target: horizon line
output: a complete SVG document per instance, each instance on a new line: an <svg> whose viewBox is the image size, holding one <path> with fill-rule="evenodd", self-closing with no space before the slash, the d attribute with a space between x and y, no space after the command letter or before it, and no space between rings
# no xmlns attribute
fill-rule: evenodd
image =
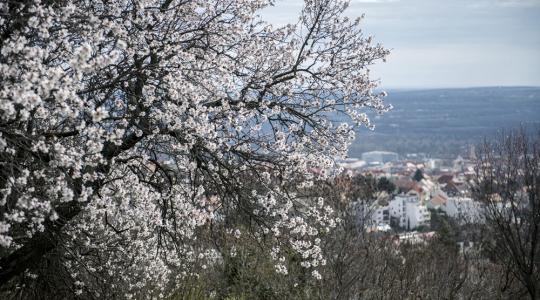
<svg viewBox="0 0 540 300"><path fill-rule="evenodd" d="M404 91L425 90L442 90L457 89L455 90L462 89L485 89L508 88L540 88L540 85L479 85L477 86L424 86L426 87L418 86L413 86L409 87L401 86L379 86L375 89L380 90L400 90Z"/></svg>

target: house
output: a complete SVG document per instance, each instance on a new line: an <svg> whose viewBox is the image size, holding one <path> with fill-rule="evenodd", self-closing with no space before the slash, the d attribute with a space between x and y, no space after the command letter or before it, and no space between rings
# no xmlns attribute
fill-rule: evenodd
<svg viewBox="0 0 540 300"><path fill-rule="evenodd" d="M440 188L444 191L444 192L450 196L463 196L468 194L469 192L468 188L467 188L466 184L452 181L445 185Z"/></svg>
<svg viewBox="0 0 540 300"><path fill-rule="evenodd" d="M431 197L431 195L432 195L438 191L438 185L428 178L425 178L416 184L420 187L420 200L424 201L428 201Z"/></svg>
<svg viewBox="0 0 540 300"><path fill-rule="evenodd" d="M448 197L443 191L437 191L431 198L427 203L427 206L432 209L442 209L442 207L447 205Z"/></svg>
<svg viewBox="0 0 540 300"><path fill-rule="evenodd" d="M442 185L448 184L449 183L453 181L453 177L455 177L451 174L443 174L437 178L437 182Z"/></svg>
<svg viewBox="0 0 540 300"><path fill-rule="evenodd" d="M406 192L414 188L415 188L416 184L417 183L408 176L402 176L404 177L400 177L393 181L398 190L402 192Z"/></svg>

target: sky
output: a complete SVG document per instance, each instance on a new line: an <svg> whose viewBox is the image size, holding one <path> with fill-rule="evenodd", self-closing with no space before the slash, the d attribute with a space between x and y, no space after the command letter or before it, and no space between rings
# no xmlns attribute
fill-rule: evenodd
<svg viewBox="0 0 540 300"><path fill-rule="evenodd" d="M365 14L365 18L362 24L365 34L373 36L375 41L384 45L391 53L386 63L381 62L372 68L372 79L379 79L383 88L434 88L490 86L540 86L540 0L352 0L347 15L353 18ZM296 22L303 4L303 0L276 0L275 6L265 9L261 14L264 19L277 25Z"/></svg>

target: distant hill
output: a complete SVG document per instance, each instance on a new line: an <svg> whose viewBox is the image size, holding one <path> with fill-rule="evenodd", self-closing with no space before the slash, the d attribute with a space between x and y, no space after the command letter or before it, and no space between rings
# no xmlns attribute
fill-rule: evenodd
<svg viewBox="0 0 540 300"><path fill-rule="evenodd" d="M350 149L349 156L358 158L362 152L374 150L387 150L397 152L401 154L412 153L426 153L433 156L446 157L454 157L458 154L466 153L469 145L478 143L485 137L493 136L498 130L515 128L523 124L529 127L540 127L540 87L491 87L487 88L440 89L428 90L390 90L386 102L393 105L394 109L385 115L371 117L377 127L373 132L364 128L360 129L357 135L357 139Z"/></svg>

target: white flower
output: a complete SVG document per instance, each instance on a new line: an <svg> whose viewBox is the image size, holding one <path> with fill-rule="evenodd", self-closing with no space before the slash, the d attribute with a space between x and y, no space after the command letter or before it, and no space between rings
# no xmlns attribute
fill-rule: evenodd
<svg viewBox="0 0 540 300"><path fill-rule="evenodd" d="M236 229L234 232L234 236L237 240L238 239L241 237L241 233L239 229Z"/></svg>

